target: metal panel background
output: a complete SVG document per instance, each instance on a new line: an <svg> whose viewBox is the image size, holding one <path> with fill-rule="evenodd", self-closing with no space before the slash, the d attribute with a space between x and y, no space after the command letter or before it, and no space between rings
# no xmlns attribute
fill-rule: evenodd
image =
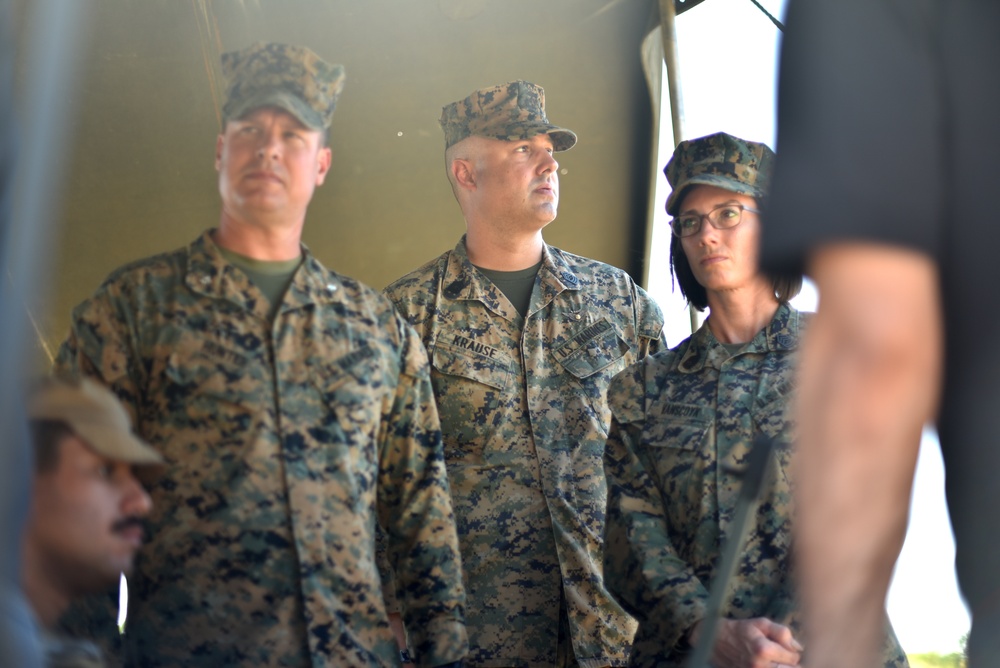
<svg viewBox="0 0 1000 668"><path fill-rule="evenodd" d="M348 80L330 131L334 158L330 176L314 197L306 223L305 241L324 264L378 288L453 246L465 227L444 175L442 134L436 122L442 106L478 88L522 77L545 87L550 120L576 131L581 140L575 149L559 155L562 186L560 216L546 231L546 240L569 251L603 260L641 276L652 124L638 49L656 5L652 0L208 0L95 0L91 43L85 53L71 143L51 159L69 162L68 178L62 204L62 230L48 245L54 297L47 312L36 314L41 338L54 347L66 335L70 308L91 293L113 267L184 244L218 221L219 206L213 160L222 86L218 54L261 40L303 44L347 68Z"/></svg>

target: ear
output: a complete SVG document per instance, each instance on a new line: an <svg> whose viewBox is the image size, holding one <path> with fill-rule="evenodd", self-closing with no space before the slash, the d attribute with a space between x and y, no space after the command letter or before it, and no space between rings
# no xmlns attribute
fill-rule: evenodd
<svg viewBox="0 0 1000 668"><path fill-rule="evenodd" d="M322 185L329 171L332 161L332 150L328 147L322 147L317 156L318 169L316 181L317 186Z"/></svg>
<svg viewBox="0 0 1000 668"><path fill-rule="evenodd" d="M215 154L215 167L216 171L219 171L221 166L221 159L222 151L224 144L224 138L222 134L217 135L217 140Z"/></svg>
<svg viewBox="0 0 1000 668"><path fill-rule="evenodd" d="M467 190L475 190L477 185L476 180L476 174L472 161L464 158L455 158L452 162L450 166L451 173L455 182L459 188Z"/></svg>

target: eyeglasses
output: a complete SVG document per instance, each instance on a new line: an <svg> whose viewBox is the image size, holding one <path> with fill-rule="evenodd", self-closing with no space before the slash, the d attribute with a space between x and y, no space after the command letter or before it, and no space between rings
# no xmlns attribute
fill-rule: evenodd
<svg viewBox="0 0 1000 668"><path fill-rule="evenodd" d="M759 210L736 203L727 203L714 208L706 214L687 213L672 219L670 224L673 234L679 237L686 237L698 234L701 230L703 220L707 219L715 229L730 229L740 224L743 210L759 214Z"/></svg>

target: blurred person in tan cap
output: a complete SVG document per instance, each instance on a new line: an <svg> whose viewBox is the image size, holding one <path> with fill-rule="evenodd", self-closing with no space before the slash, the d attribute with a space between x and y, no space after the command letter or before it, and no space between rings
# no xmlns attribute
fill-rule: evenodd
<svg viewBox="0 0 1000 668"><path fill-rule="evenodd" d="M602 578L601 538L607 494L601 459L611 415L604 394L613 375L660 347L663 319L658 306L621 270L547 245L542 230L556 218L560 194L556 154L574 147L577 135L548 121L543 88L523 80L482 89L443 108L440 124L444 132L447 175L466 222L466 234L453 249L393 283L385 292L419 332L428 350L462 552L468 596L467 615L471 666L624 666L636 624L608 594Z"/></svg>
<svg viewBox="0 0 1000 668"><path fill-rule="evenodd" d="M72 600L83 595L109 590L119 581L120 573L130 574L135 556L144 539L143 520L153 505L137 474L155 475L162 469L163 457L133 434L128 413L109 390L90 380L46 379L33 389L26 403L35 462L30 511L22 543L23 563L23 587L40 625L51 630ZM42 636L47 665L68 666L100 665L100 653L88 643L63 639L43 630Z"/></svg>
<svg viewBox="0 0 1000 668"><path fill-rule="evenodd" d="M381 294L323 266L300 242L308 206L330 171L331 155L326 136L344 80L344 70L299 45L259 44L221 55L227 86L215 156L221 205L219 224L185 248L135 262L113 273L97 292L75 310L70 332L55 366L95 377L118 393L136 420L137 432L169 460L169 468L151 491L156 508L150 519L151 537L131 578L128 629L119 639L108 605L98 602L71 616L73 632L99 634L126 666L377 667L401 661L385 610L375 552L375 522L383 527L416 663L428 667L455 664L466 652L460 560L426 355L417 336Z"/></svg>

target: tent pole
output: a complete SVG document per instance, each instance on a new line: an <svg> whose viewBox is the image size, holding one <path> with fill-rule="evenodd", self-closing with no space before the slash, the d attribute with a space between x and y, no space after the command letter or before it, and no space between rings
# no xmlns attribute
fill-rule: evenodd
<svg viewBox="0 0 1000 668"><path fill-rule="evenodd" d="M675 21L676 17L676 11L674 0L659 0L659 5L661 24L661 36L667 80L673 138L675 147L684 139L682 128L683 122L683 108L678 67L678 59ZM692 306L688 308L692 334L700 326L698 313Z"/></svg>

